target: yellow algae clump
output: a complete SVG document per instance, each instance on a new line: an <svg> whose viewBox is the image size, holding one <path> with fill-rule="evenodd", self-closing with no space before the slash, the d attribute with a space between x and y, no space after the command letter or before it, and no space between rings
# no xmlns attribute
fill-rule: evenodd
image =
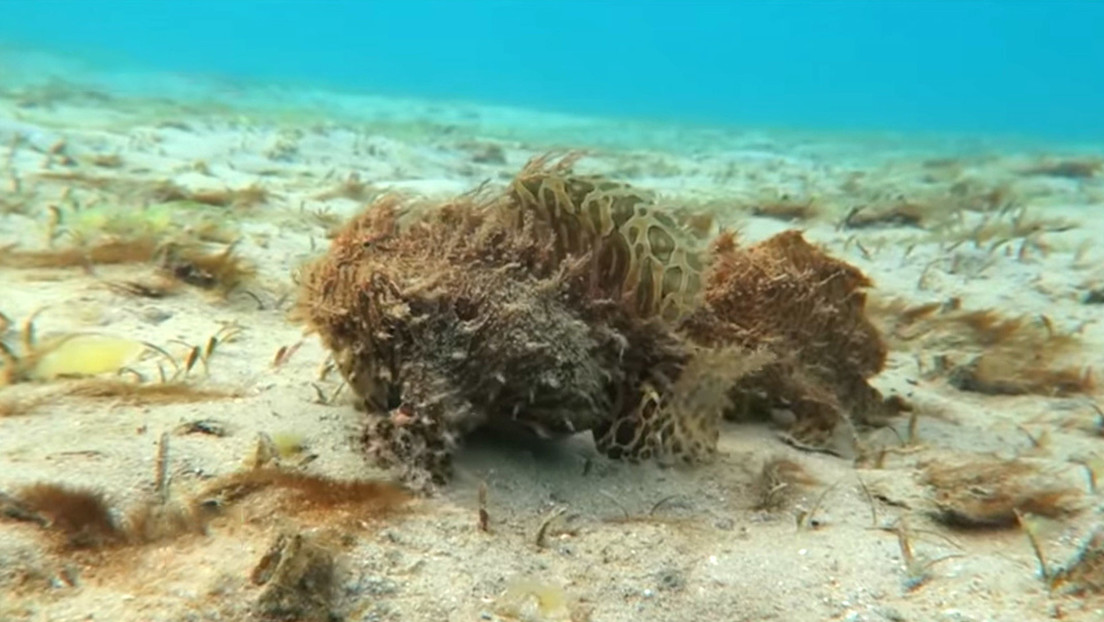
<svg viewBox="0 0 1104 622"><path fill-rule="evenodd" d="M146 349L145 345L135 340L98 334L73 334L60 336L39 345L37 349L41 353L27 370L27 375L30 380L47 381L65 377L91 376L107 373L113 373L137 361Z"/></svg>
<svg viewBox="0 0 1104 622"><path fill-rule="evenodd" d="M519 578L512 580L496 604L496 612L500 615L513 619L538 620L568 620L572 616L564 590L555 585L525 578Z"/></svg>

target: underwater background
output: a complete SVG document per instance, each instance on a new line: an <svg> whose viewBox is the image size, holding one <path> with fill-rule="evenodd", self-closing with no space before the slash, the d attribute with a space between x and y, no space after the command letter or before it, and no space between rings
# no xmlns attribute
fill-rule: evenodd
<svg viewBox="0 0 1104 622"><path fill-rule="evenodd" d="M1104 113L1104 1L992 1L256 0L0 0L0 622L243 620L325 622L659 622L703 620L814 622L1104 620Z"/></svg>
<svg viewBox="0 0 1104 622"><path fill-rule="evenodd" d="M1077 142L1104 139L1104 36L1104 2L1062 0L700 2L599 0L224 1L4 0L0 42L9 48L59 52L101 68L108 65L251 82L317 86L379 94L517 106L555 112L727 126L856 131L974 133Z"/></svg>

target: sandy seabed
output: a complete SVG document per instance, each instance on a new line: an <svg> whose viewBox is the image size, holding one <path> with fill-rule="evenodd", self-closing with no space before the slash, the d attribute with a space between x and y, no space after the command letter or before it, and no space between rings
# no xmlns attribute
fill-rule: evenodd
<svg viewBox="0 0 1104 622"><path fill-rule="evenodd" d="M1100 545L1078 552L1101 525L1097 485L1104 420L1091 373L1104 367L1104 170L1086 149L993 141L688 128L258 86L177 84L188 96L153 97L71 76L47 81L11 80L0 97L0 310L10 321L3 343L12 351L0 397L0 617L5 620L772 620L1096 620L1104 614ZM766 420L725 424L715 461L687 469L623 463L597 456L589 436L558 443L507 444L476 437L458 455L454 481L430 498L409 498L370 483L388 476L365 460L357 441L361 418L318 341L288 319L297 267L326 250L329 232L386 190L446 199L481 184L505 185L532 157L557 149L585 149L577 168L655 191L668 202L707 210L750 243L791 228L871 276L869 313L886 335L890 360L872 384L913 406L888 427L859 431L856 453L824 453L789 442ZM181 393L130 392L106 381L69 380L50 334L90 333L156 345L113 381L182 387ZM132 247L112 262L87 250L104 241L146 237L159 244L185 235L217 254L229 247L248 269L227 291L167 260L163 247ZM42 483L99 493L83 507ZM19 335L27 318L33 318L34 343ZM56 257L84 248L69 265Z"/></svg>

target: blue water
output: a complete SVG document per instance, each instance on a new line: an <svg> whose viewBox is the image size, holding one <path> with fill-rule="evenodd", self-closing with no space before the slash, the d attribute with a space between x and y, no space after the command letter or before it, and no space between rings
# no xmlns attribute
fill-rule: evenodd
<svg viewBox="0 0 1104 622"><path fill-rule="evenodd" d="M0 42L63 51L77 56L124 59L152 68L197 74L315 84L367 92L518 105L554 111L728 125L855 130L986 133L1082 140L1104 140L1104 2L1056 0L768 1L479 0L301 1L185 0L1 0Z"/></svg>

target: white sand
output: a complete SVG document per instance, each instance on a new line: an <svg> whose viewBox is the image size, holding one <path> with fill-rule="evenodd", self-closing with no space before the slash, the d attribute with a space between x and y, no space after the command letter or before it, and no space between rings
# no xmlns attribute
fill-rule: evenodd
<svg viewBox="0 0 1104 622"><path fill-rule="evenodd" d="M354 441L360 416L347 401L319 405L313 383L331 393L337 381L316 381L325 351L313 337L278 371L270 366L277 349L299 342L302 332L273 303L293 290L290 273L300 262L325 248L325 228L304 214L320 209L345 218L362 207L358 201L312 199L354 173L376 189L395 188L447 197L489 179L501 185L531 157L552 146L599 146L579 166L679 198L714 205L720 220L753 241L792 226L734 208L775 189L822 202L828 213L798 225L814 240L867 272L877 284L873 294L921 303L959 297L968 308L996 307L1010 314L1045 314L1058 331L1080 329L1086 364L1104 370L1103 307L1080 302L1086 285L1104 283L1104 179L1075 180L1017 175L1043 152L1002 152L988 145L984 157L962 157L958 174L933 181L926 157L959 157L963 139L923 144L900 137L863 138L649 127L518 111L271 89L215 94L200 105L132 98L103 101L61 83L52 101L25 89L0 96L0 164L17 136L22 138L0 180L7 195L13 175L33 201L26 214L0 214L0 246L43 247L48 205L58 204L70 181L41 179L50 147L62 141L77 170L97 176L173 181L188 188L242 188L256 183L272 195L266 205L240 213L241 253L260 267L259 282L249 287L266 306L239 292L222 303L195 289L158 301L115 294L80 270L0 269L0 310L17 322L43 306L38 332L89 330L128 336L183 351L173 340L201 345L227 321L245 329L211 358L208 383L243 389L243 398L144 409L71 400L0 420L0 491L43 480L98 487L116 501L134 500L150 491L157 438L185 421L210 418L226 422L229 436L181 435L172 437L172 474L180 490L239 468L261 431L299 433L318 457L307 470L340 477L381 477L363 460ZM726 426L717 463L687 470L614 463L595 457L588 438L553 447L504 447L475 442L460 455L456 482L406 517L353 529L354 546L343 554L343 604L350 620L506 620L501 595L520 576L563 589L576 618L600 621L701 620L1100 620L1104 603L1048 594L1022 531L952 531L927 517L925 491L915 478L922 463L981 451L1011 457L1031 449L1025 429L1050 440L1034 457L1085 487L1081 460L1099 454L1101 439L1086 431L1095 418L1087 398L997 397L964 392L919 375L915 352L893 352L877 387L908 396L922 411L916 448L888 458L884 469L857 469L849 461L787 447L766 424ZM259 590L247 578L278 528L277 524L214 522L209 534L136 549L125 567L76 564L77 585L0 587L0 620L240 620ZM835 224L858 200L843 188L859 175L860 187L913 197L944 193L957 178L1008 184L1033 216L1070 220L1070 230L1041 234L1051 251L1016 257L1020 239L991 255L967 242L951 250L920 228L837 231ZM820 480L777 514L752 510L751 484L762 462L773 455L796 460ZM876 525L907 517L916 553L942 560L924 585L909 591L896 535L874 526L860 479L876 494ZM1048 526L1041 541L1053 564L1065 562L1099 519L1100 498L1093 495L1080 515ZM1 522L0 565L12 570L43 546L35 525ZM568 508L542 550L534 544L543 517L556 507ZM492 534L476 529L477 487L486 480ZM794 514L822 497L816 529L796 529ZM97 268L101 279L131 278L150 272L146 265ZM84 159L94 154L119 154L120 168L98 168ZM505 160L473 161L493 145ZM236 109L217 110L212 98L233 102ZM43 577L61 572L47 557ZM1082 240L1097 242L1074 261ZM896 445L895 435L884 429L876 437Z"/></svg>

